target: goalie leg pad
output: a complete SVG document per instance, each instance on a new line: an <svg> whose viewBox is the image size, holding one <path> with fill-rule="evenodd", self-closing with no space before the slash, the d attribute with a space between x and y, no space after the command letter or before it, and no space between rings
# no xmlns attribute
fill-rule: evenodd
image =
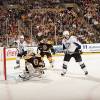
<svg viewBox="0 0 100 100"><path fill-rule="evenodd" d="M26 70L27 68L26 72L27 70L29 74L31 76L34 74L35 70L32 64L28 62L26 64Z"/></svg>

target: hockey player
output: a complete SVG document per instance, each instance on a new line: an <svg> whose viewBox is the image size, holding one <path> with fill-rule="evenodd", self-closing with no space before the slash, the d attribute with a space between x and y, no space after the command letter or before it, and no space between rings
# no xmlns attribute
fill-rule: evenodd
<svg viewBox="0 0 100 100"><path fill-rule="evenodd" d="M25 70L23 74L18 76L23 79L28 79L33 76L35 76L36 73L38 73L39 78L43 73L44 75L44 69L43 69L45 66L44 62L41 57L42 56L37 55L31 51L29 53L29 50L26 56L24 56L25 62L26 60L25 65Z"/></svg>
<svg viewBox="0 0 100 100"><path fill-rule="evenodd" d="M62 76L66 74L67 70L67 65L71 58L74 57L76 62L78 62L82 70L83 70L86 76L88 74L88 72L85 65L82 60L81 53L81 43L78 41L76 36L71 36L69 32L69 30L68 32L67 30L63 32L63 35L64 37L62 41L63 49L65 53L64 57L63 66L63 72L61 74Z"/></svg>
<svg viewBox="0 0 100 100"><path fill-rule="evenodd" d="M17 45L18 53L16 62L17 66L14 68L19 68L20 66L20 58L22 58L22 56L26 56L27 52L27 51L31 50L35 51L31 48L29 48L35 45L30 36L26 35L25 36L21 35L19 38L19 42L18 40L17 43L18 47Z"/></svg>
<svg viewBox="0 0 100 100"><path fill-rule="evenodd" d="M26 47L26 43L24 39L24 36L22 35L18 37L20 38L16 41L17 47L18 52L16 60L16 66L14 67L15 69L20 67L20 59L21 57L26 55L27 53Z"/></svg>
<svg viewBox="0 0 100 100"><path fill-rule="evenodd" d="M49 62L52 68L53 68L53 61L51 51L54 55L55 53L55 51L50 41L49 42L45 36L40 42L38 45L38 47L37 51L41 51L40 52L41 57L44 57L46 54L48 61L49 59Z"/></svg>

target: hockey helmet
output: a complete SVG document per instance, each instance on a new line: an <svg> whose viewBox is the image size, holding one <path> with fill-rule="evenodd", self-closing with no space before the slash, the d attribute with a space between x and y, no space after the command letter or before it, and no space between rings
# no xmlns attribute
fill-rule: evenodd
<svg viewBox="0 0 100 100"><path fill-rule="evenodd" d="M69 36L69 34L70 36L69 31L64 31L63 34L63 36Z"/></svg>
<svg viewBox="0 0 100 100"><path fill-rule="evenodd" d="M24 36L22 35L18 38L23 39L24 39Z"/></svg>

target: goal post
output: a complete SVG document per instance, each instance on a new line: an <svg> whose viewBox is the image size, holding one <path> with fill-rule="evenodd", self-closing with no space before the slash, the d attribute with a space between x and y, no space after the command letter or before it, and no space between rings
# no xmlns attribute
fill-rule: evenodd
<svg viewBox="0 0 100 100"><path fill-rule="evenodd" d="M4 46L3 51L3 59L4 71L4 80L7 80L6 69L7 68L6 65L6 48Z"/></svg>
<svg viewBox="0 0 100 100"><path fill-rule="evenodd" d="M25 60L24 59L20 59L20 68L15 70L14 68L16 65L16 60L18 52L19 51L15 48L12 48L0 47L0 80L11 80L16 78L14 77L17 77L21 71L22 72L25 68ZM35 52L37 50L35 47ZM33 49L34 51L34 47L32 47Z"/></svg>
<svg viewBox="0 0 100 100"><path fill-rule="evenodd" d="M0 47L0 80L11 80L15 78L17 75L18 77L18 75L22 70L25 66L24 59L21 63L21 65L20 69L16 69L15 71L14 67L16 66L16 60L18 52L16 48L12 48Z"/></svg>
<svg viewBox="0 0 100 100"><path fill-rule="evenodd" d="M0 80L6 80L7 78L6 72L7 74L6 69L6 63L7 65L6 60L6 48L4 47L0 47Z"/></svg>

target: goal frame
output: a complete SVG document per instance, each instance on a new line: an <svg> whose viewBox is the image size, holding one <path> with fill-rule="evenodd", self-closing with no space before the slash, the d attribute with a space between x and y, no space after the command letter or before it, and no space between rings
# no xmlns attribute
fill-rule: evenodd
<svg viewBox="0 0 100 100"><path fill-rule="evenodd" d="M4 73L3 71L4 75L4 80L7 80L6 69L6 48L4 46L3 51L3 61Z"/></svg>

